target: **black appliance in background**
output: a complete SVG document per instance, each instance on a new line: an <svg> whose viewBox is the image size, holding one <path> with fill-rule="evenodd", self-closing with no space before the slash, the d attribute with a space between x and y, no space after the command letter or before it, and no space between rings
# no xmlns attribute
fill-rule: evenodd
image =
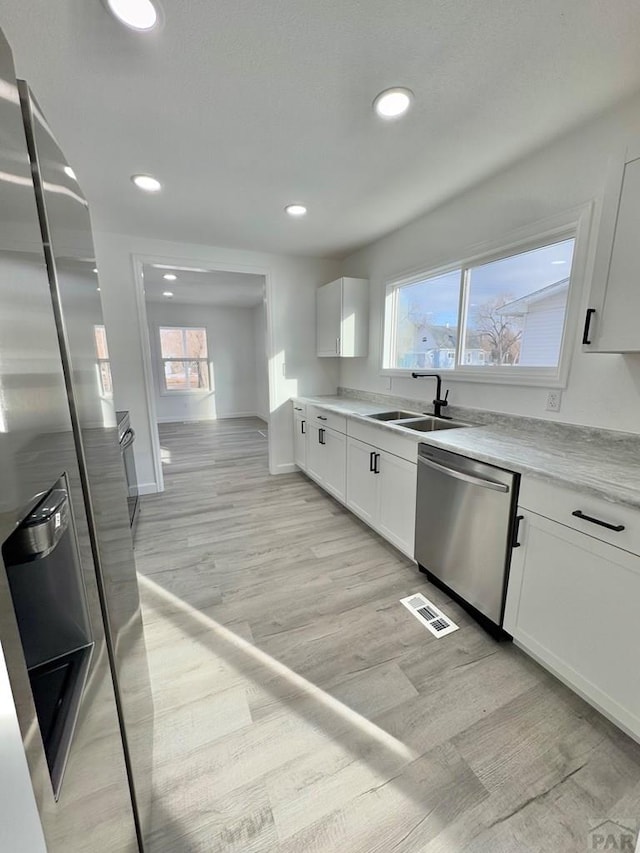
<svg viewBox="0 0 640 853"><path fill-rule="evenodd" d="M41 734L55 798L58 799L94 645L91 629L73 516L69 499L67 478L64 474L22 521L3 545L2 551Z"/></svg>
<svg viewBox="0 0 640 853"><path fill-rule="evenodd" d="M139 507L139 494L133 447L135 439L135 432L130 425L129 411L116 411L118 431L118 439L124 466L127 484L127 498L130 524L133 534L137 523Z"/></svg>

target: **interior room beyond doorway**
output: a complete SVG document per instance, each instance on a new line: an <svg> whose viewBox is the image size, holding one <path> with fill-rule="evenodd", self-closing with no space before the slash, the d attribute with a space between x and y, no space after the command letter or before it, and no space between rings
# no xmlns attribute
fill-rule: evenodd
<svg viewBox="0 0 640 853"><path fill-rule="evenodd" d="M269 417L268 367L267 360L265 280L263 275L217 270L210 270L146 263L143 267L144 295L149 347L150 381L156 424L201 422L256 417L263 421L266 434Z"/></svg>

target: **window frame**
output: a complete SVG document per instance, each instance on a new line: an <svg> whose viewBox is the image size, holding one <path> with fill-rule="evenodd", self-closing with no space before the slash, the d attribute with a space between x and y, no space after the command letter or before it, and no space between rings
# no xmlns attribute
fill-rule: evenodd
<svg viewBox="0 0 640 853"><path fill-rule="evenodd" d="M161 396L177 396L182 395L195 396L205 396L213 393L213 388L209 352L209 333L206 325L194 326L177 323L158 323L156 327L157 333L158 359L157 357L159 391ZM164 358L162 354L162 342L161 331L164 329L196 330L204 330L207 347L207 356L203 358ZM206 365L209 387L205 389L194 388L170 389L166 387L165 362L204 362Z"/></svg>
<svg viewBox="0 0 640 853"><path fill-rule="evenodd" d="M393 352L396 324L396 300L393 295L400 288L423 280L459 270L461 276L459 297L456 360L454 368L437 370L445 381L566 388L580 312L580 303L585 282L590 229L593 203L585 205L512 233L508 242L477 245L462 257L451 262L431 267L422 267L404 275L388 279L384 285L381 323L379 375L388 378L410 378L413 369L384 366L387 353ZM468 269L552 244L567 239L575 239L558 367L498 366L468 365L462 361L466 325L466 281Z"/></svg>

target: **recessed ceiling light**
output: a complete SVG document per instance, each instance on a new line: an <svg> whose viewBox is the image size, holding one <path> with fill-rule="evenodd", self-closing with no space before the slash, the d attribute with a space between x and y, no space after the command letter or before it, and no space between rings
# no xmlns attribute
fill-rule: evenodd
<svg viewBox="0 0 640 853"><path fill-rule="evenodd" d="M307 208L303 205L296 203L290 204L285 207L285 212L289 215L293 217L301 217L307 214Z"/></svg>
<svg viewBox="0 0 640 853"><path fill-rule="evenodd" d="M177 280L177 276L174 274L168 273L163 276L164 280L170 281L174 281Z"/></svg>
<svg viewBox="0 0 640 853"><path fill-rule="evenodd" d="M97 267L94 267L92 271L95 275L96 273L97 275L98 271Z"/></svg>
<svg viewBox="0 0 640 853"><path fill-rule="evenodd" d="M66 175L70 178L77 181L77 179L74 171L70 166L66 165L63 170L65 174Z"/></svg>
<svg viewBox="0 0 640 853"><path fill-rule="evenodd" d="M118 20L130 28L139 31L147 31L154 28L158 20L158 13L153 3L149 0L106 0L107 7Z"/></svg>
<svg viewBox="0 0 640 853"><path fill-rule="evenodd" d="M140 174L136 174L131 177L131 179L138 188L146 192L154 193L161 190L161 185L159 181L150 175Z"/></svg>
<svg viewBox="0 0 640 853"><path fill-rule="evenodd" d="M401 87L395 87L386 90L377 95L373 102L373 106L377 114L384 119L388 119L397 118L405 114L409 108L413 99L413 93L409 89Z"/></svg>
<svg viewBox="0 0 640 853"><path fill-rule="evenodd" d="M168 298L172 298L174 294L170 291L164 291L162 295Z"/></svg>
<svg viewBox="0 0 640 853"><path fill-rule="evenodd" d="M563 265L567 263L566 260L554 260L550 263L552 263L552 265Z"/></svg>
<svg viewBox="0 0 640 853"><path fill-rule="evenodd" d="M96 288L97 292L100 292L100 287L98 287Z"/></svg>

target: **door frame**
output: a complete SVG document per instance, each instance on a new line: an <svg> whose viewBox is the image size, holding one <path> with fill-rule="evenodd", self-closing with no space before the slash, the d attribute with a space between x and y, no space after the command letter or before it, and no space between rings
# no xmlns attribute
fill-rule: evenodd
<svg viewBox="0 0 640 853"><path fill-rule="evenodd" d="M232 272L258 275L264 277L264 293L263 298L266 326L265 342L268 378L268 407L270 416L275 395L275 367L273 354L272 295L272 275L268 268L242 264L222 263L219 259L186 258L182 256L169 256L141 253L133 253L131 257L134 277L139 335L150 433L153 464L158 492L164 491L164 481L154 388L154 380L151 347L144 289L143 268L145 264L157 264L216 272ZM272 430L268 429L268 449L269 469L272 474Z"/></svg>

